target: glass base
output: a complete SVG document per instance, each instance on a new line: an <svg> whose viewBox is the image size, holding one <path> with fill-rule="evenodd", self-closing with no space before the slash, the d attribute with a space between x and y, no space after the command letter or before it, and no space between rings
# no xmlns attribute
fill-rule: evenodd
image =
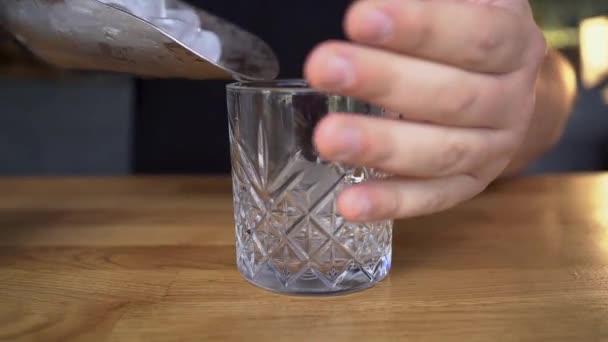
<svg viewBox="0 0 608 342"><path fill-rule="evenodd" d="M277 275L278 273L271 263L266 263L262 266L253 274L247 264L240 259L237 266L240 273L245 279L252 284L265 290L283 294L302 295L333 295L346 294L366 289L373 286L384 279L389 273L391 262L391 255L389 254L378 260L374 269L367 269L363 267L355 265L350 266L342 273L333 279L328 278L325 273L317 270L313 267L307 267L302 271L294 275L287 281L282 277Z"/></svg>

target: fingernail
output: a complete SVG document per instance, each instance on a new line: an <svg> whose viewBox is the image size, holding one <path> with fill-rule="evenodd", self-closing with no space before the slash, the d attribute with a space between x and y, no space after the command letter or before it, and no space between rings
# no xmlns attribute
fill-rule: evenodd
<svg viewBox="0 0 608 342"><path fill-rule="evenodd" d="M345 88L351 85L353 81L353 71L352 64L345 58L341 56L337 55L333 55L328 58L326 65L326 73L324 78L323 85L330 90L340 90Z"/></svg>
<svg viewBox="0 0 608 342"><path fill-rule="evenodd" d="M371 43L380 43L385 41L389 38L392 33L393 29L393 23L391 18L387 14L380 10L376 9L366 12L364 18L365 25L364 32L365 37L361 37Z"/></svg>

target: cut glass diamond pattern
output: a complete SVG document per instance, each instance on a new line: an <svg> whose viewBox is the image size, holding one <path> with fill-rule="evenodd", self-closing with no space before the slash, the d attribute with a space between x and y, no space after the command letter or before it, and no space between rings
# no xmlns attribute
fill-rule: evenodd
<svg viewBox="0 0 608 342"><path fill-rule="evenodd" d="M253 238L248 241L251 241L243 246L240 259L242 259L245 264L248 271L251 277L255 277L259 271L262 266L263 268L267 259L260 247L260 243L255 243Z"/></svg>
<svg viewBox="0 0 608 342"><path fill-rule="evenodd" d="M307 259L324 245L329 239L327 235L316 225L314 223L310 217L304 217L289 233L288 238L292 245L296 246Z"/></svg>
<svg viewBox="0 0 608 342"><path fill-rule="evenodd" d="M333 289L348 275L348 272L355 262L351 253L343 248L338 244L328 241L318 252L313 255L312 260L312 264L315 272L323 282L329 287Z"/></svg>
<svg viewBox="0 0 608 342"><path fill-rule="evenodd" d="M289 292L308 291L311 287L316 292L333 292L375 282L386 274L390 265L392 223L388 221L366 224L346 222L337 211L335 202L340 190L347 186L360 183L375 177L373 170L347 168L334 163L326 163L319 160L305 160L298 151L284 164L279 172L269 172L271 156L263 124L258 127L253 156L249 157L236 136L231 122L233 182L238 267L246 278L255 283L274 288L269 279L270 275Z"/></svg>
<svg viewBox="0 0 608 342"><path fill-rule="evenodd" d="M297 252L291 247L289 243L284 243L270 256L270 260L269 262L277 278L283 286L287 286L292 279L305 271L305 261L301 260Z"/></svg>

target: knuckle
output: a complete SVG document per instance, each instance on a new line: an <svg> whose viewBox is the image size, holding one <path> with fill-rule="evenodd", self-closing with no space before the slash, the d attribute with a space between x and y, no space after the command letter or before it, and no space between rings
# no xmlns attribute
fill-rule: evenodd
<svg viewBox="0 0 608 342"><path fill-rule="evenodd" d="M425 205L425 211L428 211L429 213L441 211L449 207L449 197L446 191L442 189L438 189L433 191L428 192Z"/></svg>
<svg viewBox="0 0 608 342"><path fill-rule="evenodd" d="M477 38L475 36L472 46L463 57L463 64L467 67L474 68L481 64L487 64L489 58L497 53L495 52L500 49L504 42L504 33L497 30L479 30Z"/></svg>
<svg viewBox="0 0 608 342"><path fill-rule="evenodd" d="M462 56L462 60L461 62L463 66L468 69L474 69L481 64L487 62L487 55L486 51L483 51L479 49L470 49L467 53Z"/></svg>
<svg viewBox="0 0 608 342"><path fill-rule="evenodd" d="M468 162L467 158L470 153L471 146L463 139L447 138L445 142L442 152L438 154L435 160L434 167L436 173L441 176L446 176L454 173L462 169L464 164L465 166Z"/></svg>
<svg viewBox="0 0 608 342"><path fill-rule="evenodd" d="M413 33L411 39L408 39L409 49L414 50L421 50L430 42L433 37L434 33L433 21L431 20L429 12L420 7L414 10L407 12L404 22L408 30Z"/></svg>
<svg viewBox="0 0 608 342"><path fill-rule="evenodd" d="M471 87L467 85L461 86L453 86L459 83L454 82L451 83L443 89L439 91L440 97L441 98L440 105L442 106L441 115L452 116L455 114L464 114L471 110L475 103L478 95L473 91ZM443 120L448 118L439 118Z"/></svg>
<svg viewBox="0 0 608 342"><path fill-rule="evenodd" d="M505 38L502 30L479 30L479 35L477 40L476 49L479 53L485 57L490 53L496 50L502 46Z"/></svg>

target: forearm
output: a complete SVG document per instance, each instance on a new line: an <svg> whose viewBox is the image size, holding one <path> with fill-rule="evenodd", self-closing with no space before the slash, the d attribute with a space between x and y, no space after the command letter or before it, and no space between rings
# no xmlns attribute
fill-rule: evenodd
<svg viewBox="0 0 608 342"><path fill-rule="evenodd" d="M513 175L521 171L556 144L561 137L571 112L576 95L576 76L573 67L559 52L552 50L547 54L540 71L536 89L536 105L534 114L524 142L512 161L504 173L505 176Z"/></svg>

